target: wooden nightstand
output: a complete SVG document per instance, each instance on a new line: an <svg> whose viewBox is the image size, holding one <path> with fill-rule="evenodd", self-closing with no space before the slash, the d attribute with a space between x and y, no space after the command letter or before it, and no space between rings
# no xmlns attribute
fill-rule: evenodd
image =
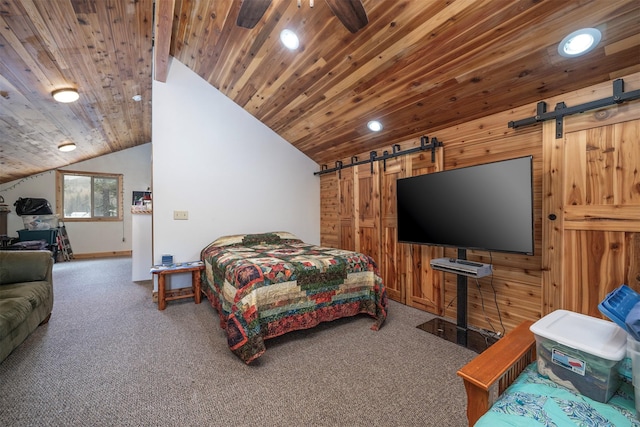
<svg viewBox="0 0 640 427"><path fill-rule="evenodd" d="M152 267L150 273L158 276L158 309L163 311L166 307L166 302L180 299L193 297L196 304L201 303L201 273L204 269L204 264L201 260L193 262L173 264L168 266L160 265ZM176 293L171 291L167 292L165 280L167 275L187 272L192 272L192 287L191 292L183 293Z"/></svg>

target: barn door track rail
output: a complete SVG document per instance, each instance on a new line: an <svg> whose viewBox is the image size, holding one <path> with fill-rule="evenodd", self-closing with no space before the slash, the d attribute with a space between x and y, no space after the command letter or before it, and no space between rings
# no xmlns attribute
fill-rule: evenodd
<svg viewBox="0 0 640 427"><path fill-rule="evenodd" d="M556 104L555 110L551 112L546 112L547 104L543 101L538 103L536 109L536 115L528 118L516 121L510 121L507 127L517 129L515 128L531 125L536 123L554 119L556 120L556 139L563 138L563 118L569 115L581 113L586 111L605 107L637 99L640 99L640 90L636 90L628 92L624 92L624 83L623 79L617 79L613 81L613 95L609 97L589 102L568 108L564 102Z"/></svg>
<svg viewBox="0 0 640 427"><path fill-rule="evenodd" d="M364 164L371 163L371 170L373 174L373 162L378 161L383 161L384 170L386 170L386 160L392 158L420 151L431 150L431 161L435 163L435 149L443 146L442 142L438 141L436 137L432 137L430 142L428 136L422 136L420 139L420 146L402 151L401 152L399 143L392 146L392 152L384 151L382 155L379 157L376 151L371 151L368 159L358 161L357 156L353 156L350 163L344 165L342 161L336 161L334 168L328 168L326 164L323 164L321 170L313 173L316 175L321 175L338 171L340 176L342 169Z"/></svg>

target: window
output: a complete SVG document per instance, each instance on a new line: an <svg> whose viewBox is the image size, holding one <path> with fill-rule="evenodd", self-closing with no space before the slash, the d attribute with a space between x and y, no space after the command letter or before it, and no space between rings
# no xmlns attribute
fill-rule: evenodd
<svg viewBox="0 0 640 427"><path fill-rule="evenodd" d="M58 193L57 194L57 213L66 221L118 221L123 219L122 174L112 174L64 171L57 171L56 176Z"/></svg>

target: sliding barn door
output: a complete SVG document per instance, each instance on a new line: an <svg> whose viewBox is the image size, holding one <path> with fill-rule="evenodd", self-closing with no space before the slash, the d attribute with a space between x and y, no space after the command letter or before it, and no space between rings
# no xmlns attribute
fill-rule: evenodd
<svg viewBox="0 0 640 427"><path fill-rule="evenodd" d="M354 183L356 230L356 250L370 256L377 262L379 267L381 262L380 239L380 199L379 162L360 165L351 169L356 169Z"/></svg>
<svg viewBox="0 0 640 427"><path fill-rule="evenodd" d="M640 120L636 119L622 122L569 131L560 139L553 143L555 148L549 150L550 166L552 184L547 194L555 195L557 202L550 205L545 220L550 226L544 233L549 237L547 245L552 253L556 253L555 259L547 262L556 263L551 270L557 272L550 279L546 294L546 312L562 308L602 318L597 306L608 294L623 283L640 292ZM554 123L548 123L545 138L549 141Z"/></svg>
<svg viewBox="0 0 640 427"><path fill-rule="evenodd" d="M321 175L321 241L323 245L361 252L373 257L377 264L390 299L436 314L443 314L443 295L442 274L431 269L429 260L442 256L442 248L419 245L399 244L397 238L397 215L396 182L400 178L441 171L443 166L443 149L438 149L433 160L430 151L349 167L342 170Z"/></svg>
<svg viewBox="0 0 640 427"><path fill-rule="evenodd" d="M341 171L320 175L321 219L321 245L348 250L356 250L355 228L354 189L354 169L346 169Z"/></svg>
<svg viewBox="0 0 640 427"><path fill-rule="evenodd" d="M390 159L384 162L380 173L381 203L381 232L382 258L380 262L381 274L390 299L406 304L406 287L401 274L403 262L405 256L397 240L397 215L396 182L398 178L402 178L405 174L406 157Z"/></svg>
<svg viewBox="0 0 640 427"><path fill-rule="evenodd" d="M338 171L339 179L335 186L339 192L339 248L354 251L356 250L355 229L354 191L354 176L355 168Z"/></svg>
<svg viewBox="0 0 640 427"><path fill-rule="evenodd" d="M443 251L441 247L421 245L415 245L401 244L405 261L404 269L407 283L407 305L439 315L443 314L444 306L443 273L432 269L430 263L431 259L442 257ZM423 152L410 158L409 176L416 176L441 171L443 167L443 150L438 148L432 162L431 152Z"/></svg>
<svg viewBox="0 0 640 427"><path fill-rule="evenodd" d="M638 286L638 266L640 254L640 122L636 120L567 134L565 139L564 206L564 263L565 269L564 282L576 284L565 289L566 305L569 309L594 316L599 316L597 305L610 292L623 283ZM635 270L636 277L630 277L631 270Z"/></svg>
<svg viewBox="0 0 640 427"><path fill-rule="evenodd" d="M320 175L320 199L321 209L320 214L321 226L320 244L323 246L338 248L340 244L339 233L339 208L339 182L337 174L328 174Z"/></svg>

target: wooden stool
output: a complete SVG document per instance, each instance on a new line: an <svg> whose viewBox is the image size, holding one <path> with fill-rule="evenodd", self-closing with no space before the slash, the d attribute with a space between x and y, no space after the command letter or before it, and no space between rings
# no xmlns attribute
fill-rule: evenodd
<svg viewBox="0 0 640 427"><path fill-rule="evenodd" d="M205 269L202 263L195 265L192 263L185 263L182 265L178 265L169 267L161 266L154 266L150 272L158 276L158 310L164 310L166 307L166 302L186 298L193 297L197 305L201 302L201 272ZM192 272L192 287L191 292L183 293L178 293L170 291L167 294L165 280L167 275L187 272Z"/></svg>

